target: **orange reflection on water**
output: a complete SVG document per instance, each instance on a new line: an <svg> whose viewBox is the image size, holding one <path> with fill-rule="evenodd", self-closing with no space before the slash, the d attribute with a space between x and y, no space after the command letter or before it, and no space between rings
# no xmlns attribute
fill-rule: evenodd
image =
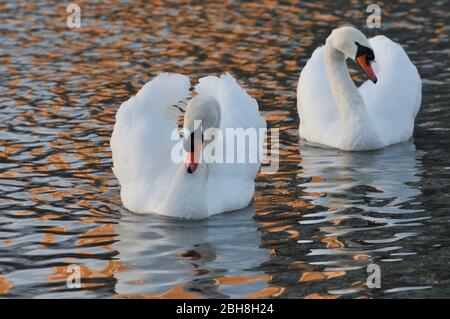
<svg viewBox="0 0 450 319"><path fill-rule="evenodd" d="M346 271L328 271L326 272L304 272L301 277L299 281L300 282L302 283L307 282L321 280L326 280L346 275Z"/></svg>
<svg viewBox="0 0 450 319"><path fill-rule="evenodd" d="M44 233L44 238L41 242L42 245L49 245L54 243L54 240L57 234L63 234L67 232L67 228L63 227L56 226L54 227L47 227Z"/></svg>
<svg viewBox="0 0 450 319"><path fill-rule="evenodd" d="M54 214L44 214L39 217L39 220L43 221L52 220L58 219L62 217L62 216Z"/></svg>
<svg viewBox="0 0 450 319"><path fill-rule="evenodd" d="M54 154L50 156L49 156L47 160L50 163L54 164L56 169L60 169L64 170L72 168L70 167L72 166L68 163L66 163L64 157L60 154Z"/></svg>
<svg viewBox="0 0 450 319"><path fill-rule="evenodd" d="M84 264L77 264L80 268L81 282L83 285L83 279L92 278L102 278L113 277L116 273L130 269L118 261L108 261L106 266L99 270L95 270L91 268ZM53 273L48 276L48 281L53 282L66 281L73 272L68 270L68 266L57 266L53 268Z"/></svg>
<svg viewBox="0 0 450 319"><path fill-rule="evenodd" d="M258 281L270 281L272 276L268 275L262 275L260 276L251 276L247 277L235 276L229 276L217 278L213 278L216 285L236 285Z"/></svg>
<svg viewBox="0 0 450 319"><path fill-rule="evenodd" d="M352 258L355 260L367 260L372 256L365 254L356 254L358 255L354 255Z"/></svg>
<svg viewBox="0 0 450 319"><path fill-rule="evenodd" d="M22 211L21 211L17 213L14 214L15 216L20 217L24 216L33 215L34 213L33 211L29 210L24 210Z"/></svg>
<svg viewBox="0 0 450 319"><path fill-rule="evenodd" d="M8 293L11 288L13 287L12 285L5 277L1 276L0 277L0 295L4 295Z"/></svg>
<svg viewBox="0 0 450 319"><path fill-rule="evenodd" d="M14 171L7 171L2 173L1 172L0 177L9 178L15 178L17 175L18 174Z"/></svg>
<svg viewBox="0 0 450 319"><path fill-rule="evenodd" d="M78 236L81 238L76 244L78 246L83 246L91 244L101 244L105 242L109 242L113 240L113 239L116 234L113 228L113 224L106 224L97 227L84 233Z"/></svg>
<svg viewBox="0 0 450 319"><path fill-rule="evenodd" d="M327 248L343 248L344 246L344 244L340 241L338 240L336 236L330 236L326 237L323 237L321 240L322 243L325 243Z"/></svg>
<svg viewBox="0 0 450 319"><path fill-rule="evenodd" d="M154 294L118 294L113 297L115 298L139 299L200 299L203 297L200 295L192 292L184 291L184 284L180 284L182 285L177 285L172 288L166 292Z"/></svg>

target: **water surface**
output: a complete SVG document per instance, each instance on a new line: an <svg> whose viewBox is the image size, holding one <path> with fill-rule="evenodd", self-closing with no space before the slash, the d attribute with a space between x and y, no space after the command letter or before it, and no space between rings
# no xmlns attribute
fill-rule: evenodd
<svg viewBox="0 0 450 319"><path fill-rule="evenodd" d="M411 1L395 4L380 2L382 10L382 29L372 30L365 27L365 7L358 1L329 1L306 3L291 1L221 1L205 3L201 1L114 1L110 3L78 1L82 9L82 29L72 31L65 26L66 12L65 4L54 1L0 3L0 72L0 254L0 297L205 298L361 298L450 297L449 243L450 161L448 156L450 121L448 108L449 88L448 1ZM163 71L178 72L190 75L192 81L209 74L231 72L258 101L268 124L281 130L280 170L275 174L258 175L254 202L247 209L196 222L133 214L121 206L117 181L112 174L109 141L117 108L156 74ZM401 43L419 70L424 82L422 107L417 119L414 139L408 143L369 153L349 153L309 146L299 140L295 92L299 72L315 48L323 42L333 28L347 23L352 24L370 36L384 34ZM370 289L365 285L368 264L379 264L382 274L381 289ZM70 264L79 264L82 272L82 289L69 289L66 284ZM361 75L354 71L355 81L361 81Z"/></svg>

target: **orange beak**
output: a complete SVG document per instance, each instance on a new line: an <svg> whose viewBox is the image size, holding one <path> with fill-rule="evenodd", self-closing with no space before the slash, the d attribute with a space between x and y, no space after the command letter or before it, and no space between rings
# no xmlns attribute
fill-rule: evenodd
<svg viewBox="0 0 450 319"><path fill-rule="evenodd" d="M187 152L187 155L185 161L185 170L190 174L194 173L198 166L201 153L202 149L202 143L199 139L194 139L194 144L193 151L191 152Z"/></svg>
<svg viewBox="0 0 450 319"><path fill-rule="evenodd" d="M371 63L367 57L366 55L361 55L356 58L356 60L358 64L366 76L374 83L378 82L377 81L377 78L372 68Z"/></svg>

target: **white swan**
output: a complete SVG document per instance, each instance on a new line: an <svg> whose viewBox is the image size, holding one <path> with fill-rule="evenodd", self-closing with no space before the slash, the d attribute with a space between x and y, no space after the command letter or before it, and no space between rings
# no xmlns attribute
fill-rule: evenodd
<svg viewBox="0 0 450 319"><path fill-rule="evenodd" d="M205 131L209 128L218 128L225 135L225 128L266 129L266 123L259 113L257 102L242 89L231 75L225 74L220 77L210 76L201 79L195 89L198 95L188 103L184 118L184 128L193 133L184 137L182 144L187 151L185 163L175 163L172 158L172 152L179 141L173 140L173 134L178 128L178 116L175 105L189 97L190 83L188 77L177 74L162 74L147 83L136 95L121 105L116 115L116 121L110 143L112 151L113 171L121 186L121 198L124 205L128 210L139 213L151 213L182 218L200 219L224 212L236 210L246 207L253 197L255 176L260 166L259 157L255 163L209 163L199 160L203 149L210 143L216 143L215 139L203 140ZM195 127L195 121L202 121L201 127Z"/></svg>
<svg viewBox="0 0 450 319"><path fill-rule="evenodd" d="M410 139L413 133L415 117L420 107L422 82L417 70L401 46L384 36L377 36L369 40L358 30L352 27L343 27L334 30L327 39L325 46L316 49L301 73L297 90L297 104L300 120L299 130L301 138L314 143L349 151L362 151L379 149L389 145L404 142ZM367 81L358 89L350 77L346 64L346 58L354 59L372 82Z"/></svg>

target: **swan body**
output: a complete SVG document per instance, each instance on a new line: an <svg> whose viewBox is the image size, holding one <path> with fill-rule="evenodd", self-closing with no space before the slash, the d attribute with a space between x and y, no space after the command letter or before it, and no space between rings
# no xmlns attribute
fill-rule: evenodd
<svg viewBox="0 0 450 319"><path fill-rule="evenodd" d="M379 149L389 145L404 142L410 139L413 133L415 118L420 107L422 82L418 72L401 46L384 36L377 36L369 40L357 29L350 27L343 27L333 31L326 41L325 45L316 49L300 74L297 91L297 104L300 120L299 130L301 138L313 143L349 151L365 151ZM346 63L347 58L357 60L365 73L371 78L357 88L349 75ZM371 60L366 55L370 52L374 55Z"/></svg>
<svg viewBox="0 0 450 319"><path fill-rule="evenodd" d="M215 140L203 141L204 131L208 128L219 130L225 135L226 128L266 129L266 122L260 115L257 102L247 94L229 73L220 77L210 76L200 79L195 88L197 96L190 100L185 110L184 127L188 132L192 132L192 140L187 136L183 137L181 151L191 156L190 141L196 148L196 160L178 164L173 159L173 152L179 142L172 135L177 132L179 115L174 106L190 97L190 82L187 76L176 74L161 74L147 83L136 95L121 105L116 115L116 121L110 142L113 161L113 171L121 186L121 198L124 205L128 210L138 213L152 213L179 218L202 219L219 213L241 209L248 206L253 196L254 188L254 179L260 167L259 157L255 163L204 162L198 160L198 148L205 148L208 143L215 143ZM195 127L194 123L200 119L202 127Z"/></svg>

